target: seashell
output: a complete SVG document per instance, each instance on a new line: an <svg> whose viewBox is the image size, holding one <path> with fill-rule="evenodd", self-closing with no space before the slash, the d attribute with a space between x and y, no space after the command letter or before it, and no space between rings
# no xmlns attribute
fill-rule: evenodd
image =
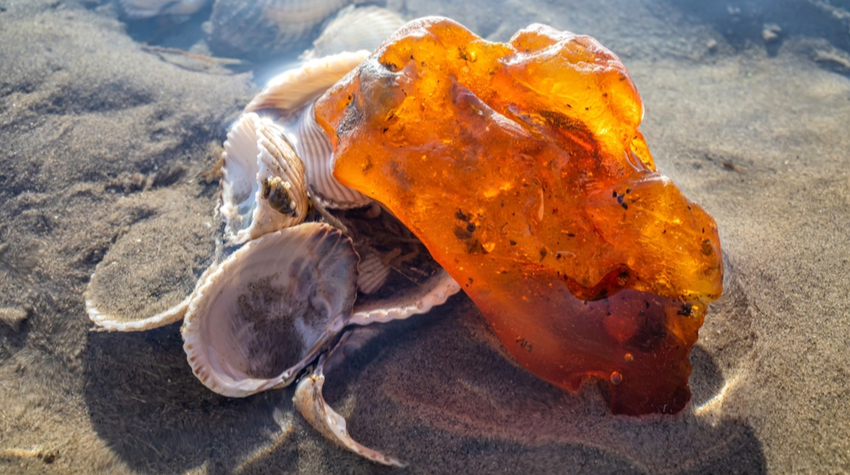
<svg viewBox="0 0 850 475"><path fill-rule="evenodd" d="M364 325L408 318L413 315L427 313L434 307L445 303L449 297L460 291L460 287L436 262L422 243L394 216L374 203L370 208L341 211L334 211L333 215L347 228L347 233L360 257L358 287L362 294L356 303L349 324Z"/></svg>
<svg viewBox="0 0 850 475"><path fill-rule="evenodd" d="M268 109L272 110L280 117L285 119L291 117L298 112L313 99L322 93L350 72L369 56L369 51L362 50L354 52L344 52L304 62L300 67L288 70L271 79L265 87L245 108L245 112L251 112Z"/></svg>
<svg viewBox="0 0 850 475"><path fill-rule="evenodd" d="M345 419L331 408L325 401L321 393L324 382L323 366L324 358L322 358L312 374L301 379L297 385L293 401L301 414L317 431L340 446L374 462L389 466L405 467L405 464L396 459L364 446L352 439L347 430Z"/></svg>
<svg viewBox="0 0 850 475"><path fill-rule="evenodd" d="M134 19L141 19L148 18L160 15L189 15L199 10L206 4L208 0L120 0L119 2L127 18Z"/></svg>
<svg viewBox="0 0 850 475"><path fill-rule="evenodd" d="M321 34L313 43L313 48L300 55L302 59L308 59L316 57L322 57L346 51L368 50L373 51L393 33L407 22L395 12L375 6L357 7L351 5L341 10L327 23Z"/></svg>
<svg viewBox="0 0 850 475"><path fill-rule="evenodd" d="M110 331L141 331L169 324L182 318L198 278L214 259L216 227L202 206L173 190L161 190L154 193L142 193L137 199L165 211L134 224L107 252L93 273L84 296L88 316L97 326Z"/></svg>
<svg viewBox="0 0 850 475"><path fill-rule="evenodd" d="M359 275L357 283L358 290L366 294L370 294L376 291L385 283L390 272L390 267L384 264L380 255L377 251L367 245L366 249L358 249L358 254L360 254L361 260L359 264Z"/></svg>
<svg viewBox="0 0 850 475"><path fill-rule="evenodd" d="M216 0L210 20L211 28L209 40L211 48L221 53L243 57L265 58L269 56L291 50L307 39L317 26L339 10L352 2L351 0Z"/></svg>
<svg viewBox="0 0 850 475"><path fill-rule="evenodd" d="M367 325L376 322L380 323L407 318L413 315L428 313L433 307L441 305L446 302L448 298L460 291L460 286L445 270L440 269L437 273L418 286L401 291L388 298L357 305L349 321L350 324Z"/></svg>
<svg viewBox="0 0 850 475"><path fill-rule="evenodd" d="M254 113L244 115L231 129L225 143L220 212L225 223L225 233L227 241L232 244L242 243L267 233L303 222L309 208L303 164L277 127L269 121L261 119Z"/></svg>
<svg viewBox="0 0 850 475"><path fill-rule="evenodd" d="M199 284L190 302L182 330L185 351L194 374L210 389L225 396L242 397L275 387L288 386L303 367L316 358L326 345L346 324L355 300L358 258L349 239L339 231L324 224L307 223L267 234L244 245L206 275Z"/></svg>
<svg viewBox="0 0 850 475"><path fill-rule="evenodd" d="M321 205L327 208L346 209L367 206L372 200L359 192L339 183L333 175L333 148L325 133L316 121L312 105L302 113L297 125L297 131L294 140L297 153L304 163L306 170L306 178L313 193L313 197L319 201Z"/></svg>

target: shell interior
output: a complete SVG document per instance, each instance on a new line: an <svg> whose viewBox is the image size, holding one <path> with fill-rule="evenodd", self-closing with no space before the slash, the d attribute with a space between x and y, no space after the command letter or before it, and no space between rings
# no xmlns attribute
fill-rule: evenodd
<svg viewBox="0 0 850 475"><path fill-rule="evenodd" d="M209 388L222 395L240 397L289 384L298 372L316 356L347 322L356 296L357 258L349 239L333 228L323 224L306 223L267 234L237 250L204 278L191 300L182 331L185 350L194 373Z"/></svg>
<svg viewBox="0 0 850 475"><path fill-rule="evenodd" d="M225 144L220 212L225 222L225 237L230 244L242 243L267 233L303 222L309 207L304 174L304 166L277 126L250 112L244 115L231 129ZM269 197L280 197L281 195L289 197L285 201L286 210Z"/></svg>

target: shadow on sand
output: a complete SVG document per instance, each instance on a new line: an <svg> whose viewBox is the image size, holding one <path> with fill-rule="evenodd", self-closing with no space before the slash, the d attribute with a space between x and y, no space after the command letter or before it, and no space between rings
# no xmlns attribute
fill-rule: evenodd
<svg viewBox="0 0 850 475"><path fill-rule="evenodd" d="M127 465L142 473L175 473L206 465L207 473L294 473L298 472L373 473L671 473L683 474L732 473L766 473L764 451L752 427L742 420L720 418L713 420L698 417L692 409L714 397L725 383L720 370L708 350L696 345L691 358L695 368L691 381L694 403L677 416L612 417L599 390L590 382L577 394L568 393L533 376L508 359L473 304L465 296L455 296L449 303L425 316L385 325L378 337L329 373L324 396L348 420L349 431L357 441L401 458L410 466L401 472L378 467L325 441L292 412L292 388L241 399L228 399L212 393L194 378L185 360L178 324L144 333L91 333L87 350L85 397L96 432ZM291 415L296 435L280 444L270 443L281 430L271 415L276 407ZM735 312L747 305L719 305L720 312ZM257 460L248 467L239 464L251 456ZM307 450L302 442L314 442Z"/></svg>

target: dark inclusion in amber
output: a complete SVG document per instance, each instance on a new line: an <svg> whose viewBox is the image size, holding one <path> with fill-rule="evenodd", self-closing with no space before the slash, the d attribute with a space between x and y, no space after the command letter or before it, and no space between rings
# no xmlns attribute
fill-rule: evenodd
<svg viewBox="0 0 850 475"><path fill-rule="evenodd" d="M339 181L377 200L408 226L472 298L506 347L522 365L541 378L573 391L589 376L608 382L611 409L618 414L676 413L689 401L689 354L710 302L720 296L723 267L715 221L697 205L689 202L669 179L658 173L638 127L644 107L622 61L595 40L535 24L519 32L506 44L486 42L451 20L433 17L410 22L316 103L316 115L335 147L334 174Z"/></svg>

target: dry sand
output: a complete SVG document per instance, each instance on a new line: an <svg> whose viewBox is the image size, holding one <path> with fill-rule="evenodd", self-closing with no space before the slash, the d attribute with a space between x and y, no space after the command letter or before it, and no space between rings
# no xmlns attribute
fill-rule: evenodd
<svg viewBox="0 0 850 475"><path fill-rule="evenodd" d="M646 103L643 130L659 168L717 219L727 265L726 292L711 308L693 353L693 401L679 416L612 417L593 383L572 395L539 380L510 362L472 303L461 295L427 316L386 325L380 337L328 375L324 396L349 421L349 430L358 441L408 461L405 471L380 468L327 442L292 410L292 388L232 400L211 393L192 376L182 350L178 323L146 333L92 333L82 297L91 273L113 244L129 234L156 239L200 218L168 220L181 210L213 209L217 187L198 178L214 165L227 125L256 90L250 76L191 61L169 61L139 48L111 5L91 0L0 0L0 473L596 473L837 473L850 471L850 245L850 132L850 68L846 17L814 11L815 1L785 0L768 9L753 1L701 2L607 0L596 2L530 0L487 2L487 9L460 2L407 2L407 17L438 13L454 18L487 38L502 40L533 21L595 36L624 59ZM185 258L178 245L145 258L144 268ZM777 39L762 33L768 22L780 26Z"/></svg>

